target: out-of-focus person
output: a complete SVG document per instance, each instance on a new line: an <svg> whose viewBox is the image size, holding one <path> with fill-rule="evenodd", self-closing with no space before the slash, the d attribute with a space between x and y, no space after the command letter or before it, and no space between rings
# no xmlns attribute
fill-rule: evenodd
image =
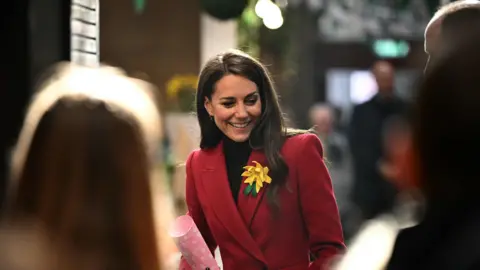
<svg viewBox="0 0 480 270"><path fill-rule="evenodd" d="M313 129L320 139L324 148L324 155L328 169L330 173L341 218L345 239L347 240L355 229L350 227L354 226L350 224L352 220L349 219L350 209L349 193L351 189L351 179L352 175L351 160L346 137L336 130L336 114L335 110L331 105L323 103L318 103L310 108L310 122L313 126Z"/></svg>
<svg viewBox="0 0 480 270"><path fill-rule="evenodd" d="M421 193L423 178L421 157L417 143L412 142L411 126L400 138L403 149L391 144L397 153L383 169L385 175L401 190L404 195L409 195L414 201L411 226L422 219L420 214L426 211L425 218L419 226L402 230L406 224L401 224L391 215L374 221L366 226L350 246L349 252L344 256L336 269L342 270L353 269L358 269L359 265L364 269L385 269L391 255L398 232L401 231L396 244L394 254L390 262L389 269L478 269L473 266L469 268L468 264L472 265L478 256L474 254L477 244L475 231L465 230L465 234L468 240L459 236L457 243L448 248L448 244L441 242L447 238L442 239L438 232L446 228L450 231L460 231L473 226L465 226L465 222L458 222L457 213L451 210L459 207L447 207L443 209L444 215L432 214L432 207L424 209L423 197ZM453 1L441 7L432 18L425 30L425 52L429 55L429 60L425 68L426 73L430 72L442 56L449 55L448 60L441 61L444 68L448 65L447 61L451 61L457 57L456 69L452 67L452 73L459 81L461 72L472 73L467 67L460 68L459 62L470 58L470 54L478 57L477 46L480 41L477 34L480 27L480 1L474 0ZM437 104L438 114L435 120L444 121L446 131L456 132L452 125L448 125L454 121L449 115L447 110L441 111L440 106L447 108L454 99L448 101L444 98L445 104ZM450 155L446 152L440 154L432 160L443 158L447 161L456 157L459 153ZM436 90L432 88L429 96L436 101ZM442 254L437 253L429 258L425 256L429 253L435 253L434 249L440 250ZM459 215L468 216L472 211L464 212L460 210ZM428 260L437 264L436 266L425 266ZM442 190L447 191L449 184L444 184ZM457 177L451 176L452 187ZM374 256L369 256L366 250L373 251ZM433 203L435 209L443 203ZM414 114L413 119L417 118L419 114ZM449 90L453 90L459 86L454 86ZM439 151L443 151L443 147L439 146ZM445 259L450 261L442 265ZM423 129L428 132L428 125ZM458 137L459 143L464 138ZM463 240L463 247L458 246ZM434 261L438 254L438 262ZM433 204L427 201L427 206ZM459 51L468 48L465 52ZM476 224L475 220L469 223Z"/></svg>
<svg viewBox="0 0 480 270"><path fill-rule="evenodd" d="M58 255L57 268L64 269L141 269L146 270L163 269L162 261L166 258L161 249L168 238L162 237L155 219L154 196L151 180L154 158L159 146L161 130L160 117L152 95L152 86L142 81L129 78L119 70L110 67L92 68L81 67L70 64L58 65L54 74L35 95L29 107L12 160L12 174L5 217L8 222L20 222L24 220L32 220L41 227ZM169 214L167 208L162 210L166 218Z"/></svg>
<svg viewBox="0 0 480 270"><path fill-rule="evenodd" d="M425 51L429 57L425 70L428 72L430 67L435 62L438 57L452 52L458 50L460 45L471 42L478 42L477 38L478 29L480 29L480 1L476 0L459 0L441 6L431 19L425 30L425 38L424 45ZM396 182L403 189L409 190L410 192L415 191L419 180L417 176L419 168L411 164L417 164L412 143L410 139L406 143L408 147L404 154L404 158L397 154L397 170L398 174L394 177Z"/></svg>
<svg viewBox="0 0 480 270"><path fill-rule="evenodd" d="M380 168L381 162L385 155L384 145L382 142L382 136L386 124L390 118L404 115L407 108L407 104L394 94L394 69L392 65L385 61L377 61L372 68L372 72L375 77L378 87L378 93L366 102L355 106L353 112L349 129L349 144L352 155L354 171L352 193L352 202L354 203L361 215L363 220L371 219L383 213L390 212L393 208L397 191L396 187L383 176Z"/></svg>
<svg viewBox="0 0 480 270"><path fill-rule="evenodd" d="M401 189L403 184L399 181L402 177L402 173L403 168L398 166L399 162L404 158L409 146L410 138L410 127L406 117L394 117L386 123L382 140L383 146L385 153L384 157L380 161L380 172L385 179L392 182Z"/></svg>
<svg viewBox="0 0 480 270"><path fill-rule="evenodd" d="M359 229L351 239L348 252L334 264L333 269L338 270L364 269L371 270L384 268L391 254L398 231L403 228L411 226L417 221L417 209L418 205L416 201L417 197L413 197L412 190L403 179L408 175L405 169L410 167L405 164L405 155L409 148L411 133L411 128L407 118L403 116L390 118L385 124L382 134L382 142L384 149L384 154L382 158L379 162L379 169L383 178L399 190L398 195L394 198L396 202L392 210L367 221L361 225Z"/></svg>
<svg viewBox="0 0 480 270"><path fill-rule="evenodd" d="M480 35L477 31L458 43L454 49L442 53L430 67L420 87L413 117L413 154L417 163L410 166L416 167L418 187L425 199L425 212L421 222L416 226L402 230L398 235L388 269L450 269L461 270L480 269L480 251L477 247L480 243L480 216L478 212L480 204L477 192L480 188L478 164L478 154L480 150L480 94L478 90L480 86L477 71L480 67L480 53L477 48L480 43Z"/></svg>
<svg viewBox="0 0 480 270"><path fill-rule="evenodd" d="M475 218L475 200L469 190L475 186L471 179L476 178L469 170L471 160L463 164L457 164L472 157L464 154L474 150L478 143L470 143L475 136L467 131L466 125L477 122L476 110L466 113L471 109L480 105L474 91L476 82L473 68L478 69L477 65L479 57L477 48L480 43L480 1L475 0L453 1L441 7L432 18L425 31L425 50L429 57L426 69L427 74L420 91L416 109L413 141L398 166L403 169L397 178L410 193L420 189L425 197L426 203L425 215L419 225L404 230L399 234L388 269L446 269L478 269L480 265L477 259L478 231L472 228L480 224ZM442 167L436 172L432 172L432 165L445 163L450 169ZM448 169L449 173L437 179L436 174ZM436 137L433 132L443 126L440 137ZM462 111L467 115L451 114L452 111ZM455 138L457 142L451 144L446 142ZM431 148L434 143L438 143L438 149ZM433 111L439 111L435 118ZM435 156L434 151L442 152ZM454 174L456 167L459 175ZM428 256L422 252L433 255Z"/></svg>

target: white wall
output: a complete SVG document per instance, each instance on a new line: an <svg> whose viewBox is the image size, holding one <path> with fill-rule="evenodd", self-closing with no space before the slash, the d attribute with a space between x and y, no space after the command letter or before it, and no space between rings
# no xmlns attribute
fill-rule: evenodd
<svg viewBox="0 0 480 270"><path fill-rule="evenodd" d="M210 58L223 51L229 49L237 47L237 24L236 20L222 21L216 19L205 13L201 13L200 32L201 38L200 45L201 51L200 58L202 67Z"/></svg>

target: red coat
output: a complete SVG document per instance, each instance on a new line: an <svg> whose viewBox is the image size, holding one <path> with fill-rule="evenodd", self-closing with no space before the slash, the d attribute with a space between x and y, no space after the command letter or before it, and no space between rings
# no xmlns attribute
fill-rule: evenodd
<svg viewBox="0 0 480 270"><path fill-rule="evenodd" d="M287 270L326 269L322 267L335 255L344 249L341 224L329 174L323 160L323 150L319 139L314 134L302 134L287 139L281 152L289 168L286 186L279 189L280 214L274 217L265 195L268 185L264 186L256 197L244 195L243 191L247 185L242 182L237 206L234 201L229 185L221 142L217 147L207 150L197 150L191 153L187 161L186 198L189 214L195 222L212 252L219 246L225 270L258 270L262 269ZM253 165L252 160L266 166L266 158L263 152L253 150L247 165ZM179 269L191 269L183 259ZM309 263L309 251L317 258L313 263Z"/></svg>

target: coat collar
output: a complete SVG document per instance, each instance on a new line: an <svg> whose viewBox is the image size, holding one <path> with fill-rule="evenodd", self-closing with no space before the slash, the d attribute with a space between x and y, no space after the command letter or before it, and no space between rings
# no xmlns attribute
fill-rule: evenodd
<svg viewBox="0 0 480 270"><path fill-rule="evenodd" d="M228 179L223 151L223 144L219 143L215 148L207 151L205 156L202 160L203 168L200 182L208 199L208 203L215 213L217 217L234 238L252 255L259 260L266 263L265 257L250 233L249 229L268 186L264 186L256 197L243 195L243 192L247 185L242 182L237 206L234 201L230 188ZM266 158L262 151L253 150L249 158L248 165L252 165L254 160L263 165L266 164Z"/></svg>

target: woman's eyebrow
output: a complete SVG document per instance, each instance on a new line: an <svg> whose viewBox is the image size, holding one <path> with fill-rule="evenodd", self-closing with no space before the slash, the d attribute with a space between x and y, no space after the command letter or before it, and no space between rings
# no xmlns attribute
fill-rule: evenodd
<svg viewBox="0 0 480 270"><path fill-rule="evenodd" d="M251 97L259 93L257 92L259 91L255 90L254 91L250 93L245 97L247 98Z"/></svg>
<svg viewBox="0 0 480 270"><path fill-rule="evenodd" d="M253 96L259 93L257 92L259 91L255 90L254 91L246 95L245 98L248 98ZM230 101L231 100L235 100L235 97L229 96L231 97L221 97L220 100L226 100Z"/></svg>

